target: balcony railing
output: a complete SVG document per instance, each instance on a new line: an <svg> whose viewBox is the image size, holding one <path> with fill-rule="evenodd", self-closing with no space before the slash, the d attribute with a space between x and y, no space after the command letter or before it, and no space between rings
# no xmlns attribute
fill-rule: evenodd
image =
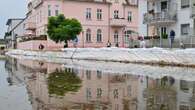
<svg viewBox="0 0 195 110"><path fill-rule="evenodd" d="M171 15L171 13L167 11L168 12L164 12L152 13L147 13L144 15L144 19L143 23L145 24L152 25L169 25L176 22L177 18L177 17L176 13L172 13Z"/></svg>
<svg viewBox="0 0 195 110"><path fill-rule="evenodd" d="M29 22L25 23L25 29L28 30L32 30L36 29L36 24L33 22Z"/></svg>
<svg viewBox="0 0 195 110"><path fill-rule="evenodd" d="M113 18L112 20L111 18L110 24L111 26L116 27L122 27L126 26L126 20L123 18Z"/></svg>

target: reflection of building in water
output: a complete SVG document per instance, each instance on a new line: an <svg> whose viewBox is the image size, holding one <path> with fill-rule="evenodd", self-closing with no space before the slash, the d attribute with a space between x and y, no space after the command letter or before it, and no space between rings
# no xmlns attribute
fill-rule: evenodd
<svg viewBox="0 0 195 110"><path fill-rule="evenodd" d="M137 76L128 74L118 74L104 73L99 70L91 70L65 69L76 74L82 81L82 86L78 92L70 92L62 96L49 95L48 92L48 83L47 83L49 75L57 70L63 69L60 64L54 64L36 61L26 60L20 60L8 59L5 66L10 73L9 74L10 81L13 84L19 80L19 82L24 82L27 84L27 88L33 108L33 110L97 110L195 110L195 82L192 82L175 80L170 77L165 77L161 79L152 79L148 77Z"/></svg>
<svg viewBox="0 0 195 110"><path fill-rule="evenodd" d="M40 64L36 62L22 61L23 62L18 61L24 65L25 63L28 68L32 65L33 68L38 67L42 68L43 69L47 69L47 72L34 72L32 76L35 78L30 78L32 79L27 82L27 87L30 94L31 100L34 110L40 110L38 109L49 110L61 110L72 109L77 110L75 109L96 110L108 110L106 109L113 110L138 110L137 104L138 102L138 97L137 99L139 88L139 78L135 76L123 74L112 74L102 73L101 71L97 70L98 71L85 70L69 69L69 71L72 71L78 75L82 81L82 86L78 92L74 93L68 93L64 96L59 96L49 95L48 92L48 88L47 79L49 75L48 73L52 73L53 72L57 70L55 69L60 69L61 65L57 64L55 64L43 63L42 66L38 66L34 65L37 63L38 65Z"/></svg>
<svg viewBox="0 0 195 110"><path fill-rule="evenodd" d="M191 106L192 110L195 110L195 82L193 82L193 94L191 100Z"/></svg>
<svg viewBox="0 0 195 110"><path fill-rule="evenodd" d="M33 66L28 66L25 64L31 65L35 65L31 63L28 63L33 61L29 61L19 60L12 58L8 57L7 59L6 57L5 66L5 67L8 72L8 76L7 80L10 85L16 85L24 83L26 80L26 78L29 78L32 74L34 72L43 70L43 68L40 68L40 65L39 68L32 67L34 68L31 67Z"/></svg>
<svg viewBox="0 0 195 110"><path fill-rule="evenodd" d="M169 77L165 77L161 79L154 79L156 80L150 79L148 79L148 86L144 93L146 100L147 110L194 110L195 108L195 100L193 101L195 95L192 94L194 94L195 86L193 88L193 82L189 82L181 80L174 80L173 78Z"/></svg>
<svg viewBox="0 0 195 110"><path fill-rule="evenodd" d="M176 91L173 86L174 80L174 79L166 77L163 78L158 80L149 80L149 85L145 92L146 100L147 110L176 110Z"/></svg>
<svg viewBox="0 0 195 110"><path fill-rule="evenodd" d="M7 59L5 62L5 67L8 72L8 76L7 80L10 85L17 85L23 83L25 79L24 76L23 72L22 74L22 69L19 68L21 67L19 67L16 59L8 58Z"/></svg>

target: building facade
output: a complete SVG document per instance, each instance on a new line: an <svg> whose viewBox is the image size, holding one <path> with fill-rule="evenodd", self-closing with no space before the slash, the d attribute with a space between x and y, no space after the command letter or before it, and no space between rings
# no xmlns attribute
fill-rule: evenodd
<svg viewBox="0 0 195 110"><path fill-rule="evenodd" d="M160 78L158 74L156 77L135 75L121 72L116 72L110 73L100 69L99 70L93 69L87 66L71 66L67 63L70 61L65 61L67 65L62 66L60 63L49 63L41 61L34 60L14 59L10 58L6 60L5 67L8 72L8 76L7 80L11 87L13 85L18 85L25 84L28 92L29 101L31 102L33 110L41 109L44 110L55 110L76 109L92 110L96 109L105 110L195 110L195 80L190 80L180 79L180 77L174 76L169 76L172 72L162 71L168 74L168 76L161 77ZM67 71L74 74L83 81L79 84L83 85L76 91L66 91L65 95L59 96L56 94L50 94L48 80L50 75L55 74L55 73L60 74L61 71ZM56 93L62 92L64 86L58 86L58 88L55 88ZM64 83L60 83L56 80L52 80L58 82L54 83L59 85L69 82L64 79ZM179 70L175 69L177 75L184 72ZM135 68L135 71L139 74L139 69ZM188 68L188 69L184 71L193 71ZM145 73L149 72L146 69ZM72 81L71 77L67 77L71 79Z"/></svg>
<svg viewBox="0 0 195 110"><path fill-rule="evenodd" d="M7 26L7 32L5 34L4 38L6 42L6 48L16 48L17 43L16 39L17 41L17 37L23 37L24 35L25 30L24 29L24 20L26 19L22 18L11 18L13 19L8 19L6 24Z"/></svg>
<svg viewBox="0 0 195 110"><path fill-rule="evenodd" d="M78 37L78 47L97 47L95 48L102 47L106 47L107 43L109 42L113 45L111 46L128 47L132 39L136 39L138 30L138 0L60 0L62 1L54 0L30 0L28 4L28 11L25 25L25 29L27 34L26 37L38 37L47 35L47 29L48 17L52 16L56 16L60 14L64 14L66 18L75 18L79 20L82 24L83 30ZM47 39L41 41L37 40L19 43L18 48L26 49L30 47L28 45L32 44L31 47L36 50L41 43L48 49L54 49L63 47L63 44L57 44L52 41L47 37ZM69 44L70 48L72 45L71 40Z"/></svg>
<svg viewBox="0 0 195 110"><path fill-rule="evenodd" d="M194 6L195 1L193 0L140 0L139 3L139 14L140 16L139 21L140 19L139 28L139 34L145 36L159 36L161 40L158 42L160 46L167 45L169 40L165 38L169 37L170 33L171 30L175 31L176 35L175 38L175 46L179 45L181 42L185 44L185 46L190 47L194 47L195 42L194 35L195 28L194 11L195 10Z"/></svg>

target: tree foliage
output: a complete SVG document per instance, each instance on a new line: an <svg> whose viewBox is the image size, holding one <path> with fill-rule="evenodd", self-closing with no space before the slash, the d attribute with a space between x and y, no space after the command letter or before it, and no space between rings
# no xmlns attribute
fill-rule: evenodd
<svg viewBox="0 0 195 110"><path fill-rule="evenodd" d="M48 23L48 27L47 25L48 30L47 32L51 40L55 41L56 43L61 42L65 42L66 44L68 40L74 40L78 34L82 31L82 27L80 22L76 19L72 18L73 19L65 18L64 15L60 14L61 15L50 17L49 18Z"/></svg>
<svg viewBox="0 0 195 110"><path fill-rule="evenodd" d="M49 75L48 80L48 86L49 94L52 95L63 96L67 93L72 92L77 92L81 87L82 80L75 74L77 73L70 72L66 70L64 71L60 70L58 70L54 72Z"/></svg>

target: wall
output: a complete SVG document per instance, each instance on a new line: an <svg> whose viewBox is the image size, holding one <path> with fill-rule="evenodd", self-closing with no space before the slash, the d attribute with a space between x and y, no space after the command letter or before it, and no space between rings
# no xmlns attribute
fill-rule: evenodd
<svg viewBox="0 0 195 110"><path fill-rule="evenodd" d="M96 3L91 2L73 1L64 1L46 0L46 1L34 10L32 10L32 13L28 16L29 21L33 21L36 22L36 35L46 34L47 29L46 28L48 20L48 5L50 5L51 11L51 15L55 17L55 10L58 9L60 13L64 14L66 18L74 18L78 19L81 23L83 27L83 32L78 35L79 43L78 42L78 47L106 47L107 43L109 40L113 44L114 41L113 36L113 29L115 29L110 26L110 21L113 17L114 10L119 10L119 17L122 18L124 17L126 20L126 29L135 31L136 33L138 30L138 7L136 6L131 6L123 5L124 1L124 0L119 2L121 3L116 3L112 1L114 3L100 3L96 2ZM91 38L92 42L88 43L86 41L86 31L87 29L91 29ZM87 20L86 17L86 8L91 8L92 18L91 20ZM98 28L102 30L102 42L97 42L97 32ZM102 9L102 20L97 20L97 9ZM128 11L131 11L133 16L132 17L132 22L127 22L127 17ZM121 27L117 29L120 31L121 38L120 36L120 41L123 41L122 37L123 33L122 34L122 29ZM55 43L51 43L50 47L57 47L55 46L56 44ZM73 45L70 41L70 47L74 46Z"/></svg>
<svg viewBox="0 0 195 110"><path fill-rule="evenodd" d="M18 43L17 47L18 49L29 50L39 50L39 46L40 44L44 45L45 49L43 50L61 50L59 49L63 48L64 44L62 43L58 43L58 44L50 40L46 41L42 40L34 40L30 41L22 42Z"/></svg>

